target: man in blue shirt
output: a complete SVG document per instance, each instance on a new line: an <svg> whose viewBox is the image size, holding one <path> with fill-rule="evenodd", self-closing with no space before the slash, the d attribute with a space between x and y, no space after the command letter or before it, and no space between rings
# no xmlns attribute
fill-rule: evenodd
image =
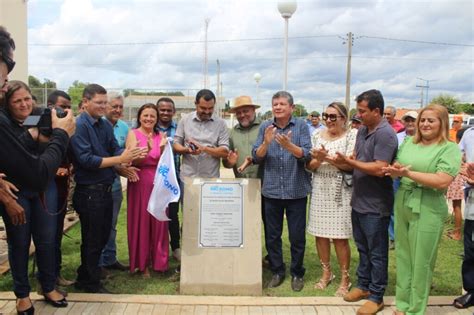
<svg viewBox="0 0 474 315"><path fill-rule="evenodd" d="M346 302L354 302L364 299L368 299L357 312L357 314L374 314L384 308L383 298L388 279L388 235L387 231L390 218L390 212L393 207L394 197L391 177L385 175L382 169L392 163L396 155L398 142L394 131L387 121L383 118L384 108L384 98L379 90L369 90L359 95L356 100L357 104L357 109L364 126L358 130L354 152L354 158L338 153L338 160L353 168L353 190L351 202L352 210L351 214L354 240L359 253L359 263L357 271L358 281L356 286L343 297Z"/></svg>
<svg viewBox="0 0 474 315"><path fill-rule="evenodd" d="M85 87L82 98L84 111L77 119L76 126L76 133L71 139L76 186L73 198L74 209L78 212L81 223L81 264L77 271L76 288L91 293L111 293L102 286L100 279L99 257L109 237L111 229L113 212L112 185L116 177L115 166L129 163L135 159L145 157L146 151L140 148L124 149L120 148L115 138L111 124L101 118L105 113L107 102L107 92L101 85L91 84Z"/></svg>
<svg viewBox="0 0 474 315"><path fill-rule="evenodd" d="M112 218L112 223L110 235L107 243L102 252L99 263L99 266L107 269L112 269L124 271L128 270L128 266L123 265L117 260L116 241L117 230L116 229L118 217L123 198L122 192L122 188L120 179L120 175L124 175L124 172L132 171L136 168L120 166L115 168L119 174L116 175L112 188L113 211ZM111 124L113 128L114 136L120 148L125 148L125 143L129 129L128 125L121 119L123 113L124 101L123 96L115 92L108 93L108 101L105 116L101 119L103 119Z"/></svg>
<svg viewBox="0 0 474 315"><path fill-rule="evenodd" d="M172 120L176 111L174 102L171 98L165 97L161 97L157 102L158 114L159 112L157 127L158 131L166 133L168 137L174 138L175 132L176 134L177 124ZM178 214L179 208L179 202L173 202L168 205L168 215L170 219L168 226L170 238L170 244L172 252L172 256L179 262L181 258L180 243L180 227ZM179 154L174 154L174 160L175 164L176 176L179 182L180 156Z"/></svg>
<svg viewBox="0 0 474 315"><path fill-rule="evenodd" d="M291 286L294 291L301 291L304 285L303 277L305 272L303 264L305 245L306 212L307 196L311 190L310 173L305 171L305 163L310 160L311 141L308 126L303 120L291 117L295 108L292 95L285 91L279 91L272 98L272 110L274 118L261 124L258 136L252 151L253 158L256 163L264 163L262 193L264 200L266 227L265 240L269 258L270 266L273 276L267 287L272 288L279 286L284 281L286 269L283 259L281 238L283 226L283 220L285 212L288 223L288 230L291 247L291 263L290 272L292 277Z"/></svg>

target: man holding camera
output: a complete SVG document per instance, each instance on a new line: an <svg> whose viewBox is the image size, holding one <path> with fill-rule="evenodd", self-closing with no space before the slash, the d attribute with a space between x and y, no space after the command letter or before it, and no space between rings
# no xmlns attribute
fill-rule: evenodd
<svg viewBox="0 0 474 315"><path fill-rule="evenodd" d="M76 288L91 293L110 293L100 282L101 271L99 264L101 253L107 243L111 230L113 210L112 185L116 177L115 166L129 163L138 158L144 158L147 152L147 148L138 148L122 149L117 142L111 124L102 118L106 112L107 100L107 91L101 86L97 84L91 84L85 87L82 100L84 111L77 119L77 132L71 140L71 146L73 153L73 162L75 173L76 188L73 197L73 205L79 216L81 223L81 234L82 238L81 251L81 264L77 270Z"/></svg>
<svg viewBox="0 0 474 315"><path fill-rule="evenodd" d="M220 178L220 160L227 157L229 145L229 133L225 121L217 117L213 116L216 98L213 92L204 88L198 92L195 99L196 111L189 114L179 121L174 138L173 150L177 153L183 155L180 176L181 178L186 177Z"/></svg>

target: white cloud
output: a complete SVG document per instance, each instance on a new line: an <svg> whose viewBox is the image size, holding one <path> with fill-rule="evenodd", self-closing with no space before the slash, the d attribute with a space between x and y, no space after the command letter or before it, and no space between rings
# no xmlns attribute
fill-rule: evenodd
<svg viewBox="0 0 474 315"><path fill-rule="evenodd" d="M256 84L252 77L256 71L262 74L259 99L261 104L268 107L272 93L282 88L282 40L269 40L212 42L218 40L277 38L283 37L283 23L274 1L203 0L195 1L117 1L68 0L64 1L29 1L29 44L95 44L130 43L127 45L30 46L30 73L38 77L59 81L65 89L75 80L100 83L109 88L198 89L202 87L203 53L204 19L209 17L209 81L213 90L216 86L216 59L221 60L221 77L225 97L232 98L241 94L255 95ZM299 1L297 11L290 20L290 37L303 36L326 36L330 37L290 38L288 87L295 97L314 110L334 100L344 100L347 46L342 44L344 36L350 31L354 33L351 95L372 88L381 88L387 102L399 106L418 106L420 91L416 86L418 77L431 80L429 94L434 96L442 92L452 94L466 102L474 102L473 46L436 45L361 37L367 36L449 43L473 44L473 5L471 1L373 1ZM153 43L169 44L135 45L131 43Z"/></svg>

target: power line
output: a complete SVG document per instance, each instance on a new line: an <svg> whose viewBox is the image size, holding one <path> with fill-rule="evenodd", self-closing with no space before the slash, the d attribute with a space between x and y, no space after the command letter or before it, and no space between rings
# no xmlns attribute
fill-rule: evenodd
<svg viewBox="0 0 474 315"><path fill-rule="evenodd" d="M416 43L427 44L434 45L451 46L470 47L474 47L474 44L468 44L452 43L440 42L426 41L407 39L401 39L385 37L373 36L360 35L359 38L377 39L391 41L405 42Z"/></svg>
<svg viewBox="0 0 474 315"><path fill-rule="evenodd" d="M122 46L145 45L157 45L180 44L200 44L204 42L203 40L190 40L188 41L169 41L133 42L126 42L104 43L31 43L27 46L51 47L60 46L66 47L69 46ZM356 38L362 38L382 40L404 42L424 44L448 46L469 47L474 47L474 44L451 43L443 42L426 41L409 39L403 39L386 37L361 35ZM222 39L208 40L209 43L243 42L248 41L262 41L283 40L283 37L264 37L262 38L251 38L229 39ZM292 40L299 39L328 38L341 38L341 35L309 35L305 36L298 36L288 37Z"/></svg>
<svg viewBox="0 0 474 315"><path fill-rule="evenodd" d="M204 43L204 40L192 40L188 41L173 41L151 42L127 42L105 43L32 43L27 46L41 46L39 47L50 46L52 47L57 46L121 46L144 45L156 45L179 44L200 44ZM283 40L283 37L267 37L263 38L253 38L231 39L224 39L208 40L208 43L240 42L247 41L258 41L279 40ZM291 39L300 39L319 38L323 38L338 37L338 35L311 35L309 36L302 36L288 37Z"/></svg>

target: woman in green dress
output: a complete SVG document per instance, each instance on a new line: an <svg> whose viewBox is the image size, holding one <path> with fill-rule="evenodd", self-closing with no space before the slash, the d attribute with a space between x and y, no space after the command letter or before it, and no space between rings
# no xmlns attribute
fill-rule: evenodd
<svg viewBox="0 0 474 315"><path fill-rule="evenodd" d="M395 253L397 269L396 290L396 314L425 314L439 243L448 209L445 194L446 190L458 172L461 164L461 154L457 145L449 140L449 122L447 109L441 105L433 104L422 109L416 122L417 128L416 134L412 137L407 137L398 151L396 162L392 165L384 168L385 174L394 177L401 177L401 185L395 196L395 231L397 242Z"/></svg>

